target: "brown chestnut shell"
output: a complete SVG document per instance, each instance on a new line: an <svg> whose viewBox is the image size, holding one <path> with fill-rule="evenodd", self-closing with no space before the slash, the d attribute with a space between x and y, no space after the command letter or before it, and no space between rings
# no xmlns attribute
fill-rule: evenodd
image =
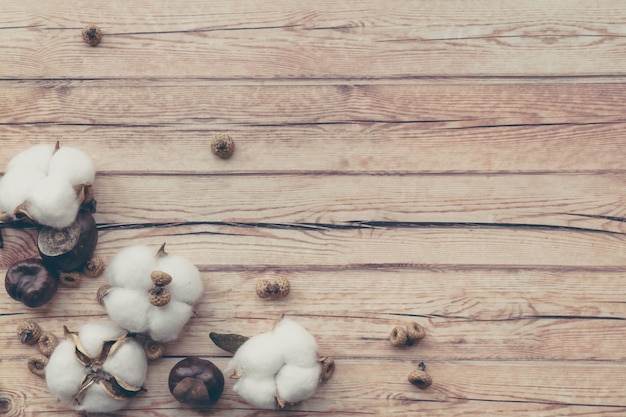
<svg viewBox="0 0 626 417"><path fill-rule="evenodd" d="M46 267L42 260L37 258L30 258L25 260L19 261L10 266L5 277L5 288L10 297L17 301L21 302L25 305L32 308L39 307L49 302L53 297L57 290L59 281L57 274Z"/></svg>
<svg viewBox="0 0 626 417"><path fill-rule="evenodd" d="M92 215L85 211L81 210L78 214L76 220L68 227L61 229L57 229L50 227L43 227L39 232L37 240L37 244L39 253L44 262L50 267L62 271L74 271L80 269L85 266L92 257L96 247L98 235L96 222Z"/></svg>
<svg viewBox="0 0 626 417"><path fill-rule="evenodd" d="M168 383L169 389L172 394L179 402L201 407L207 407L216 403L222 394L224 387L224 376L220 369L214 364L211 361L195 357L188 357L178 362L171 370L169 374Z"/></svg>

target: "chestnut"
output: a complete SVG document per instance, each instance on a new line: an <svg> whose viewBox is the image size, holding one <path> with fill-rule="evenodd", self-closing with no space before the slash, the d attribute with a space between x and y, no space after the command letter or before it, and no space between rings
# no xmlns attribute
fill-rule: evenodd
<svg viewBox="0 0 626 417"><path fill-rule="evenodd" d="M188 357L178 362L171 370L169 374L168 383L169 389L172 394L179 402L189 404L195 406L205 407L216 403L222 394L224 387L224 378L223 374L217 366L210 361L194 357Z"/></svg>
<svg viewBox="0 0 626 417"><path fill-rule="evenodd" d="M61 229L57 229L46 226L41 228L38 234L37 244L40 256L47 265L52 268L61 271L74 271L80 269L85 266L92 257L94 251L97 243L97 228L95 220L91 214L84 210L80 210L77 215L76 219L71 225Z"/></svg>
<svg viewBox="0 0 626 417"><path fill-rule="evenodd" d="M21 302L28 307L39 307L50 301L56 292L58 287L58 277L46 267L42 260L35 258L30 258L25 260L19 261L10 266L6 273L5 282L5 288L10 297L17 301Z"/></svg>

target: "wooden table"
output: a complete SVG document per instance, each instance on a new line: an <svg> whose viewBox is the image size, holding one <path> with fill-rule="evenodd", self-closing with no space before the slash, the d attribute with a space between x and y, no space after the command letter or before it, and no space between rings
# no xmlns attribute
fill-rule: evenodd
<svg viewBox="0 0 626 417"><path fill-rule="evenodd" d="M120 416L272 416L279 412L257 411L233 393L230 379L222 399L208 415L179 404L168 394L167 373L182 356L203 356L224 369L230 355L210 343L209 331L254 335L269 330L282 313L297 320L316 336L322 353L336 357L337 372L312 398L279 415L578 416L618 416L626 414L626 256L625 221L626 3L621 1L532 1L320 0L138 1L3 0L0 4L0 167L31 144L57 142L83 149L96 161L99 238L97 253L107 262L123 246L167 244L169 251L189 257L201 270L206 293L180 339L167 345L167 356L150 365L147 389ZM63 324L71 328L106 317L94 294L105 278L85 279L79 289L61 288L50 305L30 310L0 293L0 416L70 416L70 404L55 402L44 382L26 370L26 360L35 350L18 343L14 328L29 318L61 337ZM14 261L36 254L35 229L3 229L0 274ZM428 335L419 345L399 350L386 340L394 324L422 323ZM279 276L291 279L292 294L278 301L259 300L254 293L257 280ZM225 132L236 140L235 156L221 161L209 151L212 135ZM424 391L411 386L406 377L423 360L435 383ZM85 23L97 23L105 34L99 47L88 47L80 37Z"/></svg>

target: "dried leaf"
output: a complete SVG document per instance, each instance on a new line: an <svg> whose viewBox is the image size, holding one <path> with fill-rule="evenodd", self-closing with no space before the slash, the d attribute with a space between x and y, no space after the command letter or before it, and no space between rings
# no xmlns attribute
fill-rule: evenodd
<svg viewBox="0 0 626 417"><path fill-rule="evenodd" d="M222 349L234 354L239 348L242 345L250 338L237 334L223 334L212 332L209 335L210 339L214 342L214 344Z"/></svg>

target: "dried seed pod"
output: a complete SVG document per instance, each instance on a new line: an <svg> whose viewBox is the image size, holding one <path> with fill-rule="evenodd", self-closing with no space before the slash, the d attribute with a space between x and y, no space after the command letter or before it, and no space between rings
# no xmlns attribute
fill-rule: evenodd
<svg viewBox="0 0 626 417"><path fill-rule="evenodd" d="M390 343L394 346L406 346L408 339L407 331L403 327L399 326L395 326L390 333L389 338Z"/></svg>
<svg viewBox="0 0 626 417"><path fill-rule="evenodd" d="M82 30L82 37L84 41L88 44L93 47L97 46L100 42L102 37L102 32L99 27L93 24L89 24L84 26Z"/></svg>
<svg viewBox="0 0 626 417"><path fill-rule="evenodd" d="M156 306L163 306L168 304L171 298L171 294L168 290L164 288L159 286L155 286L149 293L149 299L150 303Z"/></svg>
<svg viewBox="0 0 626 417"><path fill-rule="evenodd" d="M19 324L17 328L17 333L20 340L22 344L34 345L34 344L38 343L42 333L40 326L34 321L26 321Z"/></svg>
<svg viewBox="0 0 626 417"><path fill-rule="evenodd" d="M52 353L58 344L58 341L55 335L49 332L45 332L39 340L38 344L38 348L41 354L47 357L49 357Z"/></svg>
<svg viewBox="0 0 626 417"><path fill-rule="evenodd" d="M199 407L207 407L213 405L219 400L224 388L224 377L220 369L210 361L194 357L188 357L177 363L171 370L168 377L168 386L171 393L179 402L188 404Z"/></svg>
<svg viewBox="0 0 626 417"><path fill-rule="evenodd" d="M333 376L335 369L335 362L333 358L327 356L319 359L322 365L322 370L320 376L320 382L326 382Z"/></svg>
<svg viewBox="0 0 626 417"><path fill-rule="evenodd" d="M144 343L144 350L148 359L153 361L158 359L162 357L165 353L165 346L162 344L151 339L147 339Z"/></svg>
<svg viewBox="0 0 626 417"><path fill-rule="evenodd" d="M97 256L93 256L86 264L83 270L84 275L91 278L99 277L103 272L105 268L105 264L101 258Z"/></svg>
<svg viewBox="0 0 626 417"><path fill-rule="evenodd" d="M414 370L409 374L408 379L409 382L419 388L422 389L428 388L432 383L432 378L426 371L426 367L424 362L420 362L417 369Z"/></svg>
<svg viewBox="0 0 626 417"><path fill-rule="evenodd" d="M58 284L58 275L55 271L48 269L41 259L37 258L30 258L25 260L19 261L10 266L5 277L5 288L10 297L32 308L40 307L50 301L53 297L57 290Z"/></svg>
<svg viewBox="0 0 626 417"><path fill-rule="evenodd" d="M288 279L281 277L272 280L266 279L258 280L256 287L256 294L261 298L277 298L284 297L288 295L290 291L290 283Z"/></svg>
<svg viewBox="0 0 626 417"><path fill-rule="evenodd" d="M211 143L211 149L213 153L217 156L222 159L227 159L231 157L235 149L235 145L233 139L229 135L225 134L217 134L213 136Z"/></svg>
<svg viewBox="0 0 626 417"><path fill-rule="evenodd" d="M36 375L41 377L45 377L45 368L48 363L48 357L41 355L37 355L30 358L27 363L29 371Z"/></svg>
<svg viewBox="0 0 626 417"><path fill-rule="evenodd" d="M106 284L101 286L100 286L97 292L97 300L100 305L104 305L103 298L107 296L110 291L112 287L110 285Z"/></svg>
<svg viewBox="0 0 626 417"><path fill-rule="evenodd" d="M60 283L64 286L68 287L75 288L80 286L81 276L79 273L74 271L75 272L60 272L59 277Z"/></svg>
<svg viewBox="0 0 626 417"><path fill-rule="evenodd" d="M419 324L415 322L408 323L407 330L408 342L411 344L417 343L425 337L425 331L424 327Z"/></svg>
<svg viewBox="0 0 626 417"><path fill-rule="evenodd" d="M165 272L156 270L151 272L151 279L154 284L158 286L165 286L171 283L172 280L172 276Z"/></svg>

